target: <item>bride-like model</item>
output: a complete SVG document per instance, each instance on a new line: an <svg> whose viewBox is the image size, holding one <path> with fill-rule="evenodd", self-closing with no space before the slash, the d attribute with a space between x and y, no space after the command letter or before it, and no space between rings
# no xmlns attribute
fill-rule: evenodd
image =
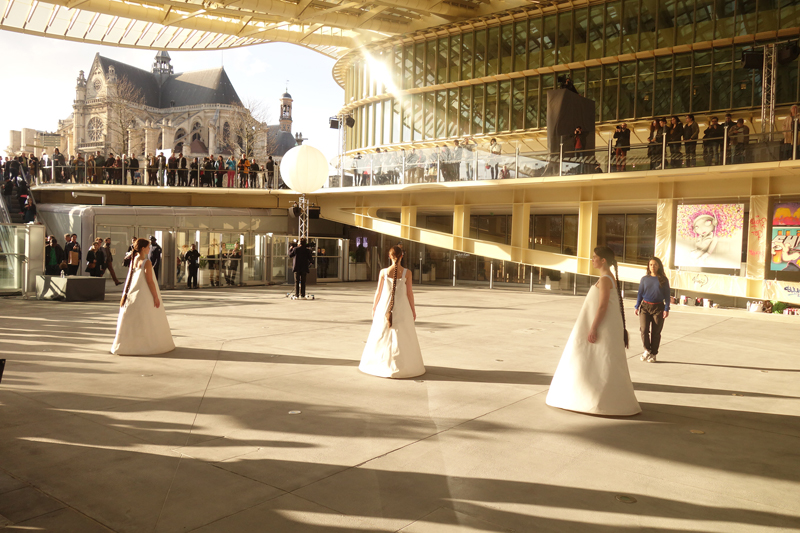
<svg viewBox="0 0 800 533"><path fill-rule="evenodd" d="M416 314L412 289L412 280L408 270L399 265L404 251L398 246L393 246L388 254L393 265L381 271L373 305L373 324L360 362L359 371L379 377L394 378L408 378L423 375L425 371L415 327Z"/></svg>
<svg viewBox="0 0 800 533"><path fill-rule="evenodd" d="M111 349L111 354L122 355L154 355L169 352L175 348L170 328L152 265L148 258L150 243L147 239L138 239L133 247L131 262L120 305L116 336Z"/></svg>
<svg viewBox="0 0 800 533"><path fill-rule="evenodd" d="M604 246L595 248L591 264L602 273L599 281L590 288L552 380L546 400L547 405L568 410L598 415L627 416L639 414L641 410L635 395L628 368L625 349L628 345L623 306L618 288L618 266L614 253L610 248ZM617 279L612 276L609 268L614 265Z"/></svg>

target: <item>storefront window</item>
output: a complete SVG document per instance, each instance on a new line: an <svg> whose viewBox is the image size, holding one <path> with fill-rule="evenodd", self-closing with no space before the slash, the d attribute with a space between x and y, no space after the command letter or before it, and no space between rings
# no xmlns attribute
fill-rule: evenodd
<svg viewBox="0 0 800 533"><path fill-rule="evenodd" d="M625 214L616 215L600 214L598 217L598 223L597 242L598 246L607 246L613 250L616 257L623 257L624 252L625 222Z"/></svg>
<svg viewBox="0 0 800 533"><path fill-rule="evenodd" d="M563 219L562 215L535 215L532 219L532 240L530 248L549 252L558 253L562 253L563 225Z"/></svg>
<svg viewBox="0 0 800 533"><path fill-rule="evenodd" d="M625 251L624 262L634 264L647 264L649 260L654 254L656 219L655 214L635 215L630 214L625 216L626 221L625 236Z"/></svg>

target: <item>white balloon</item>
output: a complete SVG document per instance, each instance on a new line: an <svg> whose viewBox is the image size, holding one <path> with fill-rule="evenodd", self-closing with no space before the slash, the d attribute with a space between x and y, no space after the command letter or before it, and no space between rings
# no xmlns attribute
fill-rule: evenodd
<svg viewBox="0 0 800 533"><path fill-rule="evenodd" d="M308 145L301 145L291 149L283 156L279 167L281 177L288 187L294 191L303 194L309 194L323 187L328 177L329 168L327 159L321 151Z"/></svg>

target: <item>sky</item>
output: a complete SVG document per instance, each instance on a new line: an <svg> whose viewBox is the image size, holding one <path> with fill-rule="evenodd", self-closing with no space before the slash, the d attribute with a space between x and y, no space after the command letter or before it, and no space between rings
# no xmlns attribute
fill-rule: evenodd
<svg viewBox="0 0 800 533"><path fill-rule="evenodd" d="M287 88L293 99L293 133L301 132L308 139L305 143L321 150L329 161L337 155L337 131L329 128L327 119L336 113L343 104L343 91L334 81L331 74L335 61L318 53L295 45L276 43L220 51L170 52L175 73L223 66L242 101L261 100L269 107L269 124L278 124L279 98ZM59 119L66 119L72 112L76 80L81 69L88 73L96 53L149 71L157 51L120 48L72 42L0 31L0 46L5 67L0 75L0 154L10 143L9 131L29 128L46 131L56 131Z"/></svg>

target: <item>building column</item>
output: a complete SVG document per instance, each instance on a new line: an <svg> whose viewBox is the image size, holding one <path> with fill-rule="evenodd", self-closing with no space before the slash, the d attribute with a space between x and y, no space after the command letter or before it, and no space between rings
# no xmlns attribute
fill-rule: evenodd
<svg viewBox="0 0 800 533"><path fill-rule="evenodd" d="M417 224L417 206L403 206L401 209L401 237L404 239L412 239L411 231Z"/></svg>
<svg viewBox="0 0 800 533"><path fill-rule="evenodd" d="M771 256L766 255L767 240L772 238L767 236L767 231L769 227L769 196L764 195L750 196L750 204L747 249L746 275L747 281L747 296L751 298L762 298L764 281Z"/></svg>
<svg viewBox="0 0 800 533"><path fill-rule="evenodd" d="M522 262L525 255L525 250L529 249L531 203L515 203L512 207L511 234L511 260L515 262Z"/></svg>
<svg viewBox="0 0 800 533"><path fill-rule="evenodd" d="M151 154L155 155L157 150L157 145L159 130L149 127L144 128L145 134L145 146L146 156Z"/></svg>
<svg viewBox="0 0 800 533"><path fill-rule="evenodd" d="M470 219L471 207L468 205L455 205L453 218L453 250L471 252L472 246L467 246L470 228Z"/></svg>
<svg viewBox="0 0 800 533"><path fill-rule="evenodd" d="M579 206L578 235L578 243L577 247L578 263L577 273L587 275L591 274L591 258L597 242L597 232L599 203L595 201L580 201Z"/></svg>
<svg viewBox="0 0 800 533"><path fill-rule="evenodd" d="M208 145L208 151L209 151L208 155L210 156L215 154L216 144L216 126L209 126L208 131L208 138L209 142ZM173 135L174 137L174 132Z"/></svg>

